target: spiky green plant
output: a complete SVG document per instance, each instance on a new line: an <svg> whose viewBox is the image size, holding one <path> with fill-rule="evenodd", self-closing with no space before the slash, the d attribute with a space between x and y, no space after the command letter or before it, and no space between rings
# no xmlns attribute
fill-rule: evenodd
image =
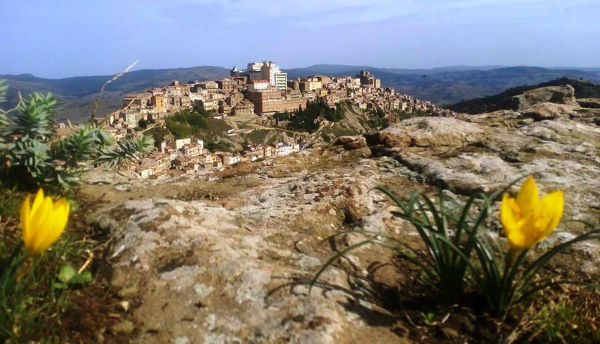
<svg viewBox="0 0 600 344"><path fill-rule="evenodd" d="M67 167L73 169L79 169L81 162L93 160L99 156L101 150L112 143L111 137L100 129L88 126L83 127L67 136L63 139L53 143L51 149L53 157L64 161Z"/></svg>
<svg viewBox="0 0 600 344"><path fill-rule="evenodd" d="M0 149L1 151L4 147L4 136L6 133L7 127L9 123L8 119L6 116L6 111L0 108ZM0 79L0 104L6 102L6 94L8 87L4 80Z"/></svg>
<svg viewBox="0 0 600 344"><path fill-rule="evenodd" d="M336 234L336 236L351 233L366 234L369 238L341 251L328 260L312 279L311 286L329 265L350 251L368 244L376 244L395 251L398 255L418 267L423 274L418 278L422 283L435 288L450 297L461 295L466 287L472 286L472 281L467 271L472 267L469 258L476 244L478 230L483 226L484 221L489 214L488 203L484 202L478 214L472 214L473 204L480 195L471 196L463 208L458 209L457 201L440 191L437 203L425 194L411 194L409 202L405 202L401 200L394 194L385 188L377 186L376 190L383 192L398 206L399 211L392 211L394 215L407 221L416 229L426 248L424 252L411 247L399 239L379 233L361 229Z"/></svg>
<svg viewBox="0 0 600 344"><path fill-rule="evenodd" d="M143 136L136 139L128 139L118 142L114 145L103 150L101 155L94 161L98 164L104 164L106 169L110 169L118 166L128 161L133 161L135 162L140 161L140 153L145 152L153 148L153 139L148 136Z"/></svg>
<svg viewBox="0 0 600 344"><path fill-rule="evenodd" d="M44 95L40 93L34 92L19 104L14 120L15 127L12 134L25 136L30 139L39 139L44 141L48 141L54 130L54 116L56 100L51 93Z"/></svg>
<svg viewBox="0 0 600 344"><path fill-rule="evenodd" d="M62 140L53 140L56 100L52 94L33 93L21 101L15 109L12 122L7 119L5 110L0 111L0 138L12 134L12 140L8 143L0 142L0 176L6 185L33 190L40 186L56 187L66 189L79 180L79 175L89 163L104 163L109 168L115 167L127 160L139 161L141 153L152 147L152 142L148 138L130 139L116 143L112 136L96 126L85 126L73 132ZM5 100L6 85L0 81L0 98Z"/></svg>
<svg viewBox="0 0 600 344"><path fill-rule="evenodd" d="M8 87L5 80L1 79L0 80L0 103L2 103L6 102L6 94Z"/></svg>

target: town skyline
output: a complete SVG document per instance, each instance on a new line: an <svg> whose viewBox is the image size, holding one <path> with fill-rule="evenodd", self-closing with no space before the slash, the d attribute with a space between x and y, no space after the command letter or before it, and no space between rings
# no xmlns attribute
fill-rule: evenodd
<svg viewBox="0 0 600 344"><path fill-rule="evenodd" d="M262 60L267 56L281 63L283 69L323 63L374 66L385 68L431 68L460 65L481 66L487 65L596 68L599 49L595 41L600 32L595 20L600 12L600 3L588 0L575 0L567 3L549 0L505 1L496 0L443 2L383 1L373 3L362 0L321 2L307 1L301 3L266 1L258 8L250 1L177 0L166 4L160 1L84 3L69 1L59 4L35 0L26 4L15 2L3 2L0 6L4 14L9 12L0 44L7 53L0 56L1 74L17 74L28 73L47 78L115 74L134 61L140 60L139 69L157 69L203 65L231 67L249 60Z"/></svg>
<svg viewBox="0 0 600 344"><path fill-rule="evenodd" d="M324 62L307 65L289 66L280 66L282 71L292 70L323 66L348 67L348 71L359 68L366 69L391 69L411 71L422 71L448 69L452 71L469 70L489 70L502 68L525 67L551 69L568 69L586 71L600 71L600 65L579 66L571 65L551 65L547 66L539 65L470 65L466 64L427 66L410 68L401 66L387 66L360 64L332 63ZM80 77L110 77L121 72L131 65L135 66L127 69L127 72L131 72L149 70L165 70L188 69L205 67L218 68L229 70L236 67L241 69L245 69L245 63L238 63L230 66L222 65L197 64L193 65L177 66L169 66L153 68L144 66L143 61L139 60L116 69L112 73L104 74L89 74L67 75L48 76L29 72L15 73L6 73L0 70L0 75L12 76L25 75L31 74L35 77L45 79L53 79L57 80ZM268 61L273 59L265 58L253 59L259 61Z"/></svg>

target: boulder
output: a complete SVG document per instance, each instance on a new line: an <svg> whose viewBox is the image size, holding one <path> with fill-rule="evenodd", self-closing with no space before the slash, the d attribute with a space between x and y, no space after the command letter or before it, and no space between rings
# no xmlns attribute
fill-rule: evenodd
<svg viewBox="0 0 600 344"><path fill-rule="evenodd" d="M578 106L563 104L559 104L548 102L542 102L529 107L521 112L524 116L533 118L535 120L542 120L563 118L567 118L575 112L574 110L578 108Z"/></svg>
<svg viewBox="0 0 600 344"><path fill-rule="evenodd" d="M589 108L600 108L600 98L583 98L581 99L577 99L577 103L582 107Z"/></svg>
<svg viewBox="0 0 600 344"><path fill-rule="evenodd" d="M367 147L367 142L364 136L340 136L334 141L334 145L341 145L345 148L350 150L351 149L358 149L362 148Z"/></svg>
<svg viewBox="0 0 600 344"><path fill-rule="evenodd" d="M382 130L379 134L379 142L391 147L407 147L412 146L438 148L460 148L480 140L484 131L476 124L463 121L459 119L440 117L418 117L406 120Z"/></svg>
<svg viewBox="0 0 600 344"><path fill-rule="evenodd" d="M576 105L575 95L575 91L573 87L569 85L562 86L552 86L539 88L527 91L522 94L512 98L513 108L516 111L522 111L536 104L549 102L553 103L562 104Z"/></svg>

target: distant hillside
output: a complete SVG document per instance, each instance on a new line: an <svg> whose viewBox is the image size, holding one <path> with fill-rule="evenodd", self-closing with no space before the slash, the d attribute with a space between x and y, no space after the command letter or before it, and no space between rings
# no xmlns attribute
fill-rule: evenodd
<svg viewBox="0 0 600 344"><path fill-rule="evenodd" d="M4 107L13 107L17 100L17 90L25 95L34 91L53 92L60 101L60 108L58 114L58 119L70 118L73 122L88 118L91 112L93 102L103 84L113 76L99 76L77 77L58 79L52 79L38 78L30 74L21 75L0 75L0 79L6 79L9 85L9 102ZM213 80L222 78L229 75L229 70L221 67L209 66L199 66L201 67L131 71L107 86L99 111L100 115L118 108L121 104L121 99L124 94L141 91L151 87L164 85L173 80L184 82L196 80Z"/></svg>
<svg viewBox="0 0 600 344"><path fill-rule="evenodd" d="M370 66L335 65L331 64L317 64L310 66L301 68L289 69L285 69L290 79L317 74L333 75L337 76L344 75L356 75L362 70L374 71L381 74L410 75L436 74L446 72L472 71L475 70L489 70L499 68L502 66L453 66L425 69L409 69L387 68L381 68Z"/></svg>
<svg viewBox="0 0 600 344"><path fill-rule="evenodd" d="M379 68L363 66L325 65L315 65L309 67L286 70L289 78L303 77L314 74L345 75L356 75L362 69L369 69L374 75L382 80L382 85L395 88L399 91L409 94L421 99L429 100L439 105L452 104L464 100L496 94L508 88L539 83L563 77L581 78L600 83L600 71L596 69L583 70L560 68L552 69L536 67L505 67L497 68L493 66L479 67L468 67L464 66L411 70L401 69Z"/></svg>
<svg viewBox="0 0 600 344"><path fill-rule="evenodd" d="M447 107L453 111L473 114L487 112L491 112L499 110L512 109L512 97L521 94L526 91L541 87L567 85L574 86L576 98L600 98L600 85L578 79L560 78L548 82L545 82L534 85L522 86L508 89L501 93L494 95L460 102Z"/></svg>

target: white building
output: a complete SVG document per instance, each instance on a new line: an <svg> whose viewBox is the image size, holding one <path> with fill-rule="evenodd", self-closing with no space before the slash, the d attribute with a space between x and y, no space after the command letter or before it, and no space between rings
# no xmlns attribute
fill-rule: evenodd
<svg viewBox="0 0 600 344"><path fill-rule="evenodd" d="M284 142L280 150L280 155L288 155L292 153L294 148L292 144L288 142Z"/></svg>
<svg viewBox="0 0 600 344"><path fill-rule="evenodd" d="M176 97L181 96L181 90L178 88L172 87L168 87L166 91L166 95L169 96L174 96Z"/></svg>
<svg viewBox="0 0 600 344"><path fill-rule="evenodd" d="M279 89L283 90L287 89L287 73L282 72L277 64L271 61L265 61L263 62L258 62L248 63L247 69L247 73L250 80L268 80L270 85Z"/></svg>
<svg viewBox="0 0 600 344"><path fill-rule="evenodd" d="M279 89L283 90L287 89L287 73L275 73L274 76L274 81L273 86Z"/></svg>
<svg viewBox="0 0 600 344"><path fill-rule="evenodd" d="M175 141L176 147L177 150L181 149L183 146L191 143L191 139L190 138L186 138L184 139L180 139Z"/></svg>
<svg viewBox="0 0 600 344"><path fill-rule="evenodd" d="M265 90L269 88L270 84L268 80L260 79L256 79L258 80L251 80L248 87L249 91L258 91Z"/></svg>

